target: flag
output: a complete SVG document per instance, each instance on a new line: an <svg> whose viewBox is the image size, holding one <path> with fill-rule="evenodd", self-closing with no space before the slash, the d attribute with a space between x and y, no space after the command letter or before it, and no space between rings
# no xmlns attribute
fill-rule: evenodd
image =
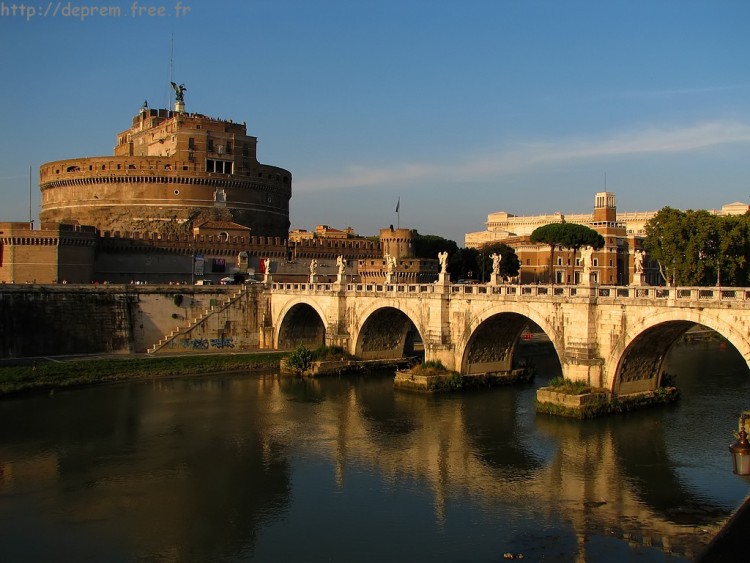
<svg viewBox="0 0 750 563"><path fill-rule="evenodd" d="M400 204L400 198L399 196L395 210L396 214L397 213L399 212Z"/></svg>

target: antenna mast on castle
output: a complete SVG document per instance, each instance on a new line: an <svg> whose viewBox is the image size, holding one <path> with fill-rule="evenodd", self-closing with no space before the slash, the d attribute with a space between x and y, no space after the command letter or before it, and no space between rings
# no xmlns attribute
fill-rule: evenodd
<svg viewBox="0 0 750 563"><path fill-rule="evenodd" d="M169 68L170 74L169 80L171 85L174 81L173 80L173 64L174 42L173 32L171 36L170 59L170 64ZM170 110L173 106L173 102L172 97L173 90L170 86L169 93L169 99L167 107Z"/></svg>
<svg viewBox="0 0 750 563"><path fill-rule="evenodd" d="M29 169L29 223L32 224L32 229L33 227L32 210L32 167L30 164Z"/></svg>

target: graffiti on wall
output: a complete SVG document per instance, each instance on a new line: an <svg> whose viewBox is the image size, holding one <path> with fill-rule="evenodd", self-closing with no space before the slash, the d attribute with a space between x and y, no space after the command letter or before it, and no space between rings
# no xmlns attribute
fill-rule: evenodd
<svg viewBox="0 0 750 563"><path fill-rule="evenodd" d="M185 339L180 341L183 348L195 350L207 350L211 348L221 349L230 348L234 348L233 338L215 338L209 339L205 338Z"/></svg>

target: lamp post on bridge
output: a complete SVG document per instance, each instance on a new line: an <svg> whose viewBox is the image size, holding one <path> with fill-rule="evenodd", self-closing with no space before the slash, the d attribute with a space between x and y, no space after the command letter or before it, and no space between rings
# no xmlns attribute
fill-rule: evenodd
<svg viewBox="0 0 750 563"><path fill-rule="evenodd" d="M745 430L745 421L748 416L747 412L740 415L740 423L741 427L739 433L738 440L728 447L732 455L733 467L733 473L740 475L746 475L750 474L750 443L747 438L747 433Z"/></svg>

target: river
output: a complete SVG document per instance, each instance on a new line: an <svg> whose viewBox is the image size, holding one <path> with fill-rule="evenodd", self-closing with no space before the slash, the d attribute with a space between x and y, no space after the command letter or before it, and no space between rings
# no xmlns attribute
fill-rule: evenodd
<svg viewBox="0 0 750 563"><path fill-rule="evenodd" d="M533 391L559 372L559 363L548 356L536 356L537 381L517 387L432 396L393 390L391 373L303 381L270 374L244 374L128 382L0 401L0 561L289 562L500 562L507 553L532 561L576 562L691 561L747 495L750 481L732 474L728 449L739 411L749 407L750 373L736 350L719 342L677 346L668 361L683 395L679 404L591 421L576 421L535 414Z"/></svg>

